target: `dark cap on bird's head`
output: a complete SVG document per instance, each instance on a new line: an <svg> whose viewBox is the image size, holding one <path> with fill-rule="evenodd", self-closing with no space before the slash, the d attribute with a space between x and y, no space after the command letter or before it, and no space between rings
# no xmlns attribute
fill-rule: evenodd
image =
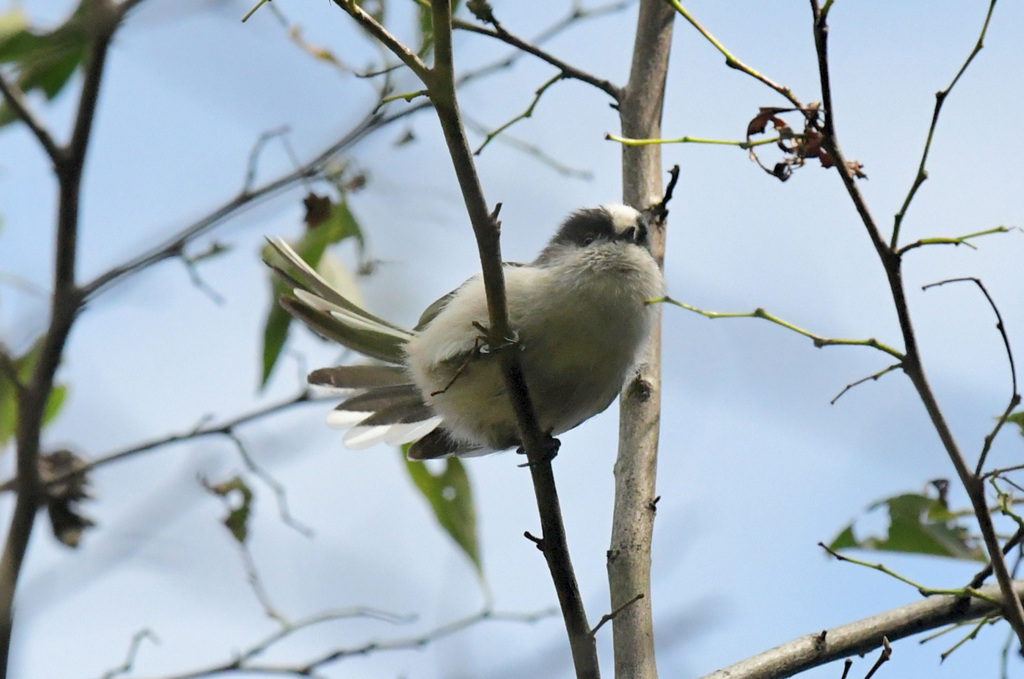
<svg viewBox="0 0 1024 679"><path fill-rule="evenodd" d="M559 251L567 247L583 248L596 244L604 244L618 242L625 242L649 249L649 222L647 216L631 207L619 204L608 204L599 207L579 210L571 214L561 226L547 246L534 262L539 265L545 264Z"/></svg>

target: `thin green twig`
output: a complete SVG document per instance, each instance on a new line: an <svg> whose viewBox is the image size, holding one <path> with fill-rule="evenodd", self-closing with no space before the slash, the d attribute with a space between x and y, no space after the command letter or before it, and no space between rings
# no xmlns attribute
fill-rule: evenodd
<svg viewBox="0 0 1024 679"><path fill-rule="evenodd" d="M838 560L848 562L878 571L913 587L923 596L949 595L954 596L976 598L1001 607L1001 601L982 593L972 587L956 588L932 588L924 586L890 569L883 564L864 561L840 554L823 543L819 542L818 545Z"/></svg>
<svg viewBox="0 0 1024 679"><path fill-rule="evenodd" d="M977 622L970 633L969 633L961 639L955 644L940 655L940 660L943 661L967 642L976 638L983 626L991 621L991 616L986 616Z"/></svg>
<svg viewBox="0 0 1024 679"><path fill-rule="evenodd" d="M540 146L527 142L522 139L509 134L503 134L495 140L520 151L534 158L539 162L549 167L556 172L567 177L586 180L593 180L593 173L588 170L571 167L548 154ZM467 127L477 134L484 136L490 132L488 128L478 121L463 113L463 120Z"/></svg>
<svg viewBox="0 0 1024 679"><path fill-rule="evenodd" d="M755 141L742 141L707 139L687 136L671 139L637 139L618 136L608 133L604 138L630 147L664 144L680 144L687 143L734 146L744 149L770 144L775 144L781 141L781 137L777 137Z"/></svg>
<svg viewBox="0 0 1024 679"><path fill-rule="evenodd" d="M942 237L924 238L897 249L896 253L901 256L908 251L928 245L965 245L973 249L978 249L968 240L996 233L1006 233L1018 227L1011 228L1002 226L994 228L972 233L957 237Z"/></svg>
<svg viewBox="0 0 1024 679"><path fill-rule="evenodd" d="M996 2L996 0L991 0L977 43L947 88L936 93L936 101L924 148L916 177L900 209L895 215L893 232L890 241L890 249L897 251L898 240L903 219L917 191L928 177L925 167L930 150L941 109L945 99L959 80L975 57L982 49L984 40Z"/></svg>
<svg viewBox="0 0 1024 679"><path fill-rule="evenodd" d="M879 371L868 376L855 381L847 385L830 401L830 405L834 405L844 394L853 388L869 381L876 381L886 374L903 367L903 363L899 362L891 365Z"/></svg>
<svg viewBox="0 0 1024 679"><path fill-rule="evenodd" d="M387 104L399 100L403 100L408 103L421 96L429 96L428 90L424 89L419 90L395 94L383 97L378 104L378 110Z"/></svg>
<svg viewBox="0 0 1024 679"><path fill-rule="evenodd" d="M761 82L777 92L799 108L803 108L803 104L797 99L789 88L776 83L739 60L711 34L703 28L678 0L666 0L670 5L705 38L725 57L727 66L745 73Z"/></svg>
<svg viewBox="0 0 1024 679"><path fill-rule="evenodd" d="M811 339L816 347L844 345L855 346L867 346L888 354L902 361L905 357L901 352L872 338L862 340L854 339L826 338L792 324L766 311L762 308L758 308L751 312L711 312L686 304L667 296L652 300L649 303L668 303L712 319L725 318L760 318L783 327Z"/></svg>
<svg viewBox="0 0 1024 679"><path fill-rule="evenodd" d="M535 96L525 111L524 111L486 135L485 139L473 153L478 156L488 144L496 137L516 123L520 121L531 117L543 94L556 83L568 77L563 71L556 75L547 81L539 88L535 92Z"/></svg>
<svg viewBox="0 0 1024 679"><path fill-rule="evenodd" d="M919 644L924 644L939 638L956 630L973 623L973 620L962 620L951 624L923 638L918 641ZM986 616L982 619L986 619L991 616Z"/></svg>

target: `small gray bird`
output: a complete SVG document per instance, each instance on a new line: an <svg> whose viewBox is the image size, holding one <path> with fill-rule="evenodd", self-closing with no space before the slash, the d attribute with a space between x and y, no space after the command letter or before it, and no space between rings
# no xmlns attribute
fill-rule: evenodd
<svg viewBox="0 0 1024 679"><path fill-rule="evenodd" d="M319 334L384 364L341 366L316 370L308 376L309 383L345 390L347 397L328 417L329 425L350 429L343 442L355 450L383 442L395 445L414 442L407 453L411 460L482 455L520 445L515 417L506 391L497 356L488 348L483 330L489 320L482 277L475 276L428 307L414 330L403 329L371 314L337 292L279 238L271 243L288 267L273 266L294 289L279 300L284 308ZM603 411L612 403L637 361L651 331L654 313L647 301L664 295L664 279L650 251L647 217L629 206L611 204L572 213L532 264L504 264L509 323L517 337L523 371L541 430L555 437Z"/></svg>

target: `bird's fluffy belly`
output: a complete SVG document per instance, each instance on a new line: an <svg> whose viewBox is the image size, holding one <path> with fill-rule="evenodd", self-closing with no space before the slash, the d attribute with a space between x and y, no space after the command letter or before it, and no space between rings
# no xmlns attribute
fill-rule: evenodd
<svg viewBox="0 0 1024 679"><path fill-rule="evenodd" d="M650 331L652 310L643 303L662 291L630 283L639 278L620 271L608 271L604 285L595 285L592 277L584 289L558 277L559 271L545 272L538 285L538 273L506 268L510 323L517 332L525 378L542 431L558 435L609 407ZM427 403L444 419L443 425L455 439L499 450L519 444L516 423L495 354L478 352L484 341L472 323L487 325L486 303L447 308L411 342L409 368ZM457 338L439 331L444 326L468 329ZM529 286L524 285L525 273L532 276ZM478 278L465 285L483 285ZM483 294L472 296L482 302Z"/></svg>

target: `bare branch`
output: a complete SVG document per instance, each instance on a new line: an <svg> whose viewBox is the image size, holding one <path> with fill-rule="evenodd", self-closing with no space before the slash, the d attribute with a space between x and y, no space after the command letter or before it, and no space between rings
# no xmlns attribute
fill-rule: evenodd
<svg viewBox="0 0 1024 679"><path fill-rule="evenodd" d="M525 111L521 113L491 132L487 133L486 137L479 147L474 151L474 155L479 155L483 150L491 141L516 123L520 121L531 117L534 110L544 93L554 84L567 77L564 73L560 73L547 81L539 88L535 92L535 97Z"/></svg>
<svg viewBox="0 0 1024 679"><path fill-rule="evenodd" d="M52 163L56 164L61 161L64 153L45 126L35 115L31 110L20 89L15 83L8 81L0 72L0 92L15 116L25 124L40 144Z"/></svg>
<svg viewBox="0 0 1024 679"><path fill-rule="evenodd" d="M1021 400L1018 388L1014 359L1008 336L1005 329L1000 311L980 279L973 277L964 277L945 280L923 286L923 290L956 282L974 282L982 292L996 316L997 322L996 327L1002 338L1008 359L1011 376L1011 396L1007 407L995 426L992 432L986 436L984 442L975 471L975 475L980 477L989 451L995 438Z"/></svg>
<svg viewBox="0 0 1024 679"><path fill-rule="evenodd" d="M693 16L684 7L679 0L667 0L670 5L706 39L726 58L726 66L740 71L758 80L783 96L798 108L804 108L789 88L777 84L737 59L711 34L699 24Z"/></svg>
<svg viewBox="0 0 1024 679"><path fill-rule="evenodd" d="M902 361L905 372L911 380L946 451L970 499L998 583L1003 594L1003 612L1018 638L1024 644L1024 609L1019 598L1013 593L1013 582L1005 561L986 501L984 485L980 477L971 471L949 427L927 380L921 360L909 312L902 276L901 259L894 245L887 244L882 238L878 228L855 181L854 174L845 160L836 138L834 123L827 42L828 30L825 12L820 8L817 0L811 0L815 42L824 109L824 118L822 146L832 158L848 193L867 231L885 270L904 341L905 353Z"/></svg>
<svg viewBox="0 0 1024 679"><path fill-rule="evenodd" d="M811 339L817 348L842 345L849 346L865 346L873 348L888 354L902 361L905 357L901 352L872 338L864 340L831 338L822 337L788 322L766 311L762 308L758 308L751 312L716 312L706 311L678 301L667 296L662 298L650 301L655 303L659 302L671 304L698 314L710 319L731 318L758 318L763 319Z"/></svg>
<svg viewBox="0 0 1024 679"><path fill-rule="evenodd" d="M139 454L156 450L166 446L214 435L231 436L237 428L245 424L305 403L317 403L320 399L311 398L309 392L304 390L295 397L259 408L253 411L236 417L221 424L196 427L186 432L169 435L142 443L132 445L125 449L104 455L71 472L56 476L48 481L48 486L67 482L72 476L85 475L96 469L134 456ZM0 492L15 490L17 486L17 477L0 484Z"/></svg>
<svg viewBox="0 0 1024 679"><path fill-rule="evenodd" d="M261 152L268 142L277 138L284 138L291 130L290 126L285 125L263 133L259 137L250 152L245 178L242 190L242 194L247 194L252 193L258 169L258 163ZM292 158L293 161L296 166L301 165Z"/></svg>
<svg viewBox="0 0 1024 679"><path fill-rule="evenodd" d="M993 598L979 592L975 589L969 587L965 588L933 588L922 585L892 570L883 564L869 562L846 556L834 550L820 541L819 546L836 559L843 562L847 562L878 571L915 588L921 596L950 595L964 598L971 597L982 599L994 605L999 605L998 599Z"/></svg>
<svg viewBox="0 0 1024 679"><path fill-rule="evenodd" d="M981 587L985 581L992 573L992 569L991 564L987 564L972 580L966 587L976 589ZM1003 553L1005 557L1013 548L1020 544L1024 536L1024 527L1020 527L1016 532L1003 546Z"/></svg>
<svg viewBox="0 0 1024 679"><path fill-rule="evenodd" d="M954 652L967 642L975 639L985 624L990 624L1001 618L998 616L986 616L977 622L969 634L968 634L947 650L940 654L940 662L945 660Z"/></svg>
<svg viewBox="0 0 1024 679"><path fill-rule="evenodd" d="M750 658L708 674L700 679L782 679L842 658L867 654L881 647L883 636L891 642L960 621L974 620L999 612L999 607L983 599L952 596L935 596L845 625L827 630L825 635L818 633L805 635ZM979 594L996 599L1001 595L1001 588L995 584L978 589ZM1013 590L1016 596L1024 595L1024 581L1013 581Z"/></svg>
<svg viewBox="0 0 1024 679"><path fill-rule="evenodd" d="M975 57L983 47L983 43L996 2L996 0L991 0L978 40L974 48L948 87L936 93L936 101L922 156L915 179L900 209L894 218L894 227L890 242L890 248L896 251L902 222L913 198L920 187L928 176L925 167L942 106L946 98L957 83Z"/></svg>
<svg viewBox="0 0 1024 679"><path fill-rule="evenodd" d="M287 619L278 611L264 585L251 552L245 542L238 542L246 574L246 578L256 598L263 609L266 616L280 624L283 628L287 628L291 626Z"/></svg>
<svg viewBox="0 0 1024 679"><path fill-rule="evenodd" d="M257 658L285 639L300 631L323 623L346 618L359 617L378 619L394 623L408 623L415 619L411 616L400 616L364 608L358 608L317 614L284 627L244 650L231 660L183 673L163 676L158 679L197 679L234 672L279 676L310 677L321 668L349 657L391 651L420 648L432 642L486 621L514 622L531 624L551 616L555 612L550 610L532 614L497 612L487 609L410 637L370 642L362 645L336 649L300 663L276 664L253 662Z"/></svg>
<svg viewBox="0 0 1024 679"><path fill-rule="evenodd" d="M402 61L421 80L425 82L430 70L417 54L406 46L359 6L355 0L333 0L335 4L351 16L365 30Z"/></svg>
<svg viewBox="0 0 1024 679"><path fill-rule="evenodd" d="M490 211L482 190L462 123L456 93L452 45L452 20L450 0L435 0L431 3L435 59L433 68L413 69L426 86L441 126L477 242L488 307L488 342L493 347L507 347L498 354L504 380L518 425L520 440L529 460L542 525L544 554L558 593L578 675L582 677L598 677L599 671L594 640L589 635L589 627L569 557L551 465L553 439L544 436L539 427L523 374L518 352L511 350L515 345L514 334L509 326L497 215L501 205ZM410 66L406 55L409 50L377 25L360 20L389 49ZM355 16L351 3L335 0L347 12Z"/></svg>
<svg viewBox="0 0 1024 679"><path fill-rule="evenodd" d="M586 180L593 180L593 173L588 170L571 167L550 156L540 147L508 134L503 134L495 138L497 142L502 143L517 149L529 156L533 157L556 172L567 177ZM477 121L464 114L463 119L468 129L485 136L489 133L487 128Z"/></svg>
<svg viewBox="0 0 1024 679"><path fill-rule="evenodd" d="M609 613L602 616L598 623L594 626L590 632L591 636L595 636L602 626L616 618L623 610L645 597L643 593L638 593L637 595L625 602L617 608Z"/></svg>
<svg viewBox="0 0 1024 679"><path fill-rule="evenodd" d="M119 675L126 674L131 672L143 641L148 639L153 643L159 643L159 639L153 631L147 628L141 630L134 635L131 641L125 660L121 665L111 669L102 675L101 679L113 679Z"/></svg>
<svg viewBox="0 0 1024 679"><path fill-rule="evenodd" d="M551 463L555 441L541 432L523 374L518 352L509 341L514 335L509 325L497 216L498 208L489 213L462 124L456 94L453 63L451 6L447 0L433 0L432 7L435 42L435 65L427 82L433 100L478 244L489 314L489 342L492 347L508 345L506 349L498 352L504 380L517 421L522 446L527 455L541 522L543 552L558 595L578 678L599 677L599 668L594 639L589 634L589 626L568 550Z"/></svg>
<svg viewBox="0 0 1024 679"><path fill-rule="evenodd" d="M248 470L270 487L275 496L281 521L301 534L307 537L313 537L312 529L296 520L289 511L286 491L280 482L279 482L262 467L256 463L232 427L226 434L233 442Z"/></svg>
<svg viewBox="0 0 1024 679"><path fill-rule="evenodd" d="M878 372L851 383L847 385L830 401L830 405L834 405L844 394L853 388L869 381L876 381L884 375L894 370L902 368L902 363L896 363Z"/></svg>
<svg viewBox="0 0 1024 679"><path fill-rule="evenodd" d="M651 590L651 551L655 514L656 484L661 406L661 312L658 308L652 332L634 377L625 384L619 398L619 427L618 446L614 468L615 490L611 532L606 560L611 610L615 610L639 593L647 595L619 612L612 624L615 677L657 677ZM660 138L667 75L675 14L663 0L640 0L629 78L619 103L621 136L637 138ZM652 253L661 268L664 264L667 224L662 186L663 172L660 146L622 147L623 202L641 210L657 205L650 233Z"/></svg>
<svg viewBox="0 0 1024 679"><path fill-rule="evenodd" d="M575 2L567 15L561 20L539 34L532 40L533 44L539 45L568 28L578 20L597 17L622 11L635 3L631 0L623 0L625 1L611 2L603 5L586 8Z"/></svg>
<svg viewBox="0 0 1024 679"><path fill-rule="evenodd" d="M668 144L684 144L689 143L698 144L735 146L745 150L753 147L770 144L776 144L781 141L781 137L777 137L755 141L739 141L710 139L686 136L677 138L665 139L641 139L629 138L611 134L606 134L605 139L619 143L625 146L638 146Z"/></svg>
<svg viewBox="0 0 1024 679"><path fill-rule="evenodd" d="M494 38L512 46L523 52L530 54L554 66L561 72L563 77L580 81L591 85L606 93L616 102L620 101L622 94L621 89L607 80L593 75L575 67L509 32L496 22L493 29L474 24L454 17L450 25L454 28Z"/></svg>
<svg viewBox="0 0 1024 679"><path fill-rule="evenodd" d="M1000 226L994 228L972 233L957 237L942 237L924 238L897 249L897 254L902 256L905 253L911 250L928 245L949 244L956 246L963 245L973 249L977 249L970 240L984 236L999 233L1007 233L1014 229L1021 230L1019 227L1010 227Z"/></svg>
<svg viewBox="0 0 1024 679"><path fill-rule="evenodd" d="M884 636L882 638L882 650L878 659L866 675L864 679L870 679L884 663L890 659L892 651L888 638Z"/></svg>
<svg viewBox="0 0 1024 679"><path fill-rule="evenodd" d="M68 147L54 160L54 170L58 183L58 206L53 290L49 322L32 376L20 405L16 437L18 474L16 482L17 497L0 562L0 676L6 676L11 632L14 596L37 510L44 498L39 475L40 436L47 402L52 389L57 368L73 323L84 300L75 284L75 276L81 179L99 90L111 38L122 16L116 5L101 1L89 4L94 26L94 36L88 47L83 67L84 73L74 127Z"/></svg>
<svg viewBox="0 0 1024 679"><path fill-rule="evenodd" d="M352 129L336 142L305 164L291 172L280 176L254 189L241 191L236 197L180 230L163 243L139 254L101 274L80 288L85 299L91 299L121 280L161 261L181 255L188 243L209 231L244 208L277 194L308 178L316 176L330 159L376 130L419 109L411 108L398 114L386 116L373 112L369 113Z"/></svg>

